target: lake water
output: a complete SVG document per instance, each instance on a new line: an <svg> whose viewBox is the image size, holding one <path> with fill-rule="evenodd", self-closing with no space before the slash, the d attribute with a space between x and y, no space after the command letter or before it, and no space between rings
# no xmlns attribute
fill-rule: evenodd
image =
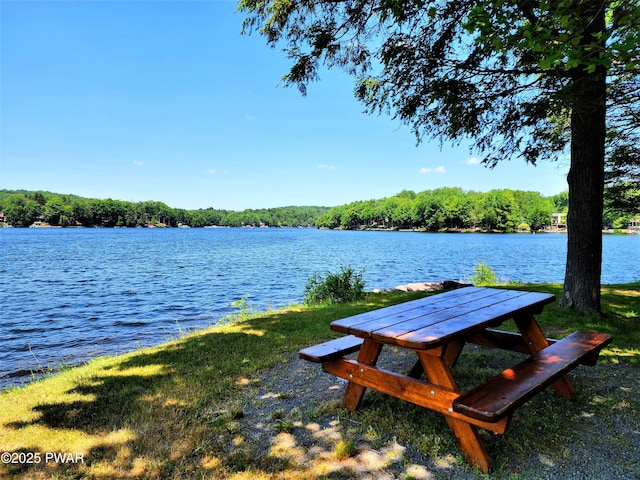
<svg viewBox="0 0 640 480"><path fill-rule="evenodd" d="M252 309L275 308L301 302L307 279L315 272L337 271L344 264L363 271L367 290L391 288L406 283L464 279L473 273L473 267L484 260L502 279L529 282L563 282L567 237L559 234L514 235L330 231L310 229L0 229L0 276L2 283L0 330L0 387L27 381L31 376L17 375L41 367L74 364L104 354L118 354L178 337L182 332L211 325L235 309L230 305L244 296ZM603 284L640 280L640 236L604 236Z"/></svg>

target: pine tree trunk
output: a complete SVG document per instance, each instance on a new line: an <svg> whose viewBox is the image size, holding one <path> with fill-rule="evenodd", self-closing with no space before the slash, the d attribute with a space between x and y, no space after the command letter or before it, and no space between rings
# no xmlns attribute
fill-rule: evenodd
<svg viewBox="0 0 640 480"><path fill-rule="evenodd" d="M602 228L604 177L604 164L606 129L606 68L598 67L594 73L588 73L584 68L573 75L573 105L571 119L571 163L568 176L569 196L567 224L568 231L566 268L563 293L560 305L564 307L570 307L585 313L601 313L600 290L602 255ZM604 16L601 20L604 27ZM597 29L598 25L591 25Z"/></svg>

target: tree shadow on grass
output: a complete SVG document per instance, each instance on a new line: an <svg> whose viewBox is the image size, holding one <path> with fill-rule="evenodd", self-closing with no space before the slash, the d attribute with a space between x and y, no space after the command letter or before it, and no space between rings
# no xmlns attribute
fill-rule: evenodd
<svg viewBox="0 0 640 480"><path fill-rule="evenodd" d="M129 354L120 361L91 370L90 376L80 374L76 386L53 396L57 401L39 402L35 399L31 412L38 413L34 420L13 422L3 426L8 429L21 430L37 427L51 435L76 432L77 442L74 446L36 441L29 451L40 453L43 458L47 448L56 451L83 450L85 462L78 465L22 465L18 468L4 467L6 472L26 478L53 472L99 478L136 478L141 474L166 478L191 474L232 471L234 458L245 453L225 457L217 454L222 445L226 448L234 436L234 415L229 405L251 385L251 377L257 369L272 366L296 348L296 318L288 319L286 314L277 314L241 322L229 333L213 332L197 334L157 348ZM283 471L291 466L285 457L262 462L271 473ZM324 321L317 332L328 333L328 325ZM48 381L42 381L40 387L45 389Z"/></svg>

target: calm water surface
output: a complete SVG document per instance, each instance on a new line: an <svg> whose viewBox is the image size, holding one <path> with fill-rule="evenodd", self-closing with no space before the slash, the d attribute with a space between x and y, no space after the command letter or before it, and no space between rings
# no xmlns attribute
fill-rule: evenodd
<svg viewBox="0 0 640 480"><path fill-rule="evenodd" d="M3 285L0 325L0 387L27 381L31 376L19 375L42 366L56 367L63 363L74 364L104 354L118 354L178 337L182 332L211 325L235 309L230 305L244 296L252 309L276 308L301 301L307 279L315 272L335 271L347 263L357 270L365 268L366 289L389 288L405 283L463 279L473 273L473 266L484 261L493 268L501 279L528 282L563 282L567 236L557 234L535 235L433 234L403 232L361 232L297 229L0 229L0 276ZM640 280L640 236L608 236L604 236L603 284Z"/></svg>

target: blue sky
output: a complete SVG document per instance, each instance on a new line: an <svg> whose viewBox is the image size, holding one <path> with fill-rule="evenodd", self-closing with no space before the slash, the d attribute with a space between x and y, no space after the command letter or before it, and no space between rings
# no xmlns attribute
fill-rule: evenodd
<svg viewBox="0 0 640 480"><path fill-rule="evenodd" d="M242 17L233 1L0 1L0 189L26 189L132 201L159 200L172 207L193 209L210 207L235 210L296 205L339 205L353 201L387 197L406 189L419 192L448 185L481 192L500 187L534 191L550 196L566 189L567 161L542 163L535 168L520 161L503 162L491 171L480 164L466 146L453 147L426 141L417 146L411 130L386 116L368 116L352 95L353 81L340 71L322 71L321 81L311 85L305 98L295 89L277 85L289 66L284 54L268 47L261 36L240 36Z"/></svg>

